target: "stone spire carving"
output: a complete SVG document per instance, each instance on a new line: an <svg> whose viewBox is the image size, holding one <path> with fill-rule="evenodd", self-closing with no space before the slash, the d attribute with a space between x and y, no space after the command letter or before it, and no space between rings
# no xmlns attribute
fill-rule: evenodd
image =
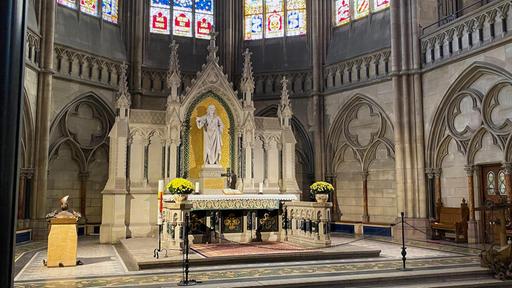
<svg viewBox="0 0 512 288"><path fill-rule="evenodd" d="M216 38L218 35L218 33L213 30L212 30L209 35L210 35L210 43L208 47L208 51L209 53L207 58L207 62L209 63L214 62L214 63L218 63L219 59L217 56L218 48L216 45Z"/></svg>
<svg viewBox="0 0 512 288"><path fill-rule="evenodd" d="M116 98L116 107L118 110L118 116L121 118L126 118L131 105L131 96L128 89L127 70L128 66L124 63L120 66L119 81L119 85L118 92Z"/></svg>
<svg viewBox="0 0 512 288"><path fill-rule="evenodd" d="M281 97L281 101L278 108L278 116L280 120L282 128L289 128L290 126L290 119L292 118L293 114L290 101L289 99L288 82L288 81L285 75L282 79L281 81L282 87Z"/></svg>
<svg viewBox="0 0 512 288"><path fill-rule="evenodd" d="M244 62L243 73L241 81L241 89L243 96L244 106L253 106L252 96L253 96L255 86L254 81L252 64L251 57L252 53L247 48L243 54L244 58Z"/></svg>
<svg viewBox="0 0 512 288"><path fill-rule="evenodd" d="M173 40L169 47L170 49L169 68L167 74L167 86L170 92L168 98L168 102L178 102L179 100L178 91L181 85L181 74L178 55L178 51L179 45Z"/></svg>

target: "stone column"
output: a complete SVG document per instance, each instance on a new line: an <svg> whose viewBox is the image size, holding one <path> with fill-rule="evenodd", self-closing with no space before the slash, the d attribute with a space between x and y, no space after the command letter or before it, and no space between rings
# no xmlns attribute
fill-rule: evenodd
<svg viewBox="0 0 512 288"><path fill-rule="evenodd" d="M467 175L467 179L469 206L469 217L470 221L474 221L475 219L475 211L474 190L474 170L473 166L466 166L465 169Z"/></svg>
<svg viewBox="0 0 512 288"><path fill-rule="evenodd" d="M311 101L313 109L312 116L313 118L311 122L314 124L314 153L315 175L316 179L322 179L325 171L324 149L323 125L324 109L322 96L320 94L323 88L322 63L323 48L322 25L322 14L324 3L325 1L311 1L311 29L312 47L311 51L312 65L312 97Z"/></svg>
<svg viewBox="0 0 512 288"><path fill-rule="evenodd" d="M467 176L467 180L469 204L469 210L468 233L468 243L471 244L478 243L478 232L475 217L474 182L474 166L466 166L465 169Z"/></svg>
<svg viewBox="0 0 512 288"><path fill-rule="evenodd" d="M168 170L169 180L173 179L179 176L178 173L177 169L178 155L179 140L171 139L168 145L169 149L169 159L167 160L169 164Z"/></svg>
<svg viewBox="0 0 512 288"><path fill-rule="evenodd" d="M32 217L39 220L40 224L34 229L42 231L34 231L35 237L45 237L47 227L45 218L47 206L47 188L48 166L49 143L50 123L51 119L52 85L54 70L54 62L53 64L54 52L55 18L55 9L56 1L43 1L43 8L42 30L41 70L39 76L39 82L36 113L36 126L34 130L36 131L35 144L36 149L35 154L35 166L33 208Z"/></svg>
<svg viewBox="0 0 512 288"><path fill-rule="evenodd" d="M243 139L247 141L243 141L244 161L243 165L244 165L243 181L244 185L243 190L245 192L249 192L253 190L254 190L253 166L253 151L254 145L253 141L249 142L245 139Z"/></svg>
<svg viewBox="0 0 512 288"><path fill-rule="evenodd" d="M505 175L505 184L508 201L508 202L512 202L512 163L508 162L504 163L503 162L503 167Z"/></svg>
<svg viewBox="0 0 512 288"><path fill-rule="evenodd" d="M363 211L362 222L364 223L368 223L369 221L368 202L368 190L367 185L369 172L365 171L361 173L362 178L363 194Z"/></svg>
<svg viewBox="0 0 512 288"><path fill-rule="evenodd" d="M436 206L437 207L440 205L442 205L442 200L441 181L441 174L442 170L439 168L437 169L433 169L434 177L434 187ZM436 218L438 216L440 216L436 214Z"/></svg>
<svg viewBox="0 0 512 288"><path fill-rule="evenodd" d="M87 222L86 210L87 202L87 184L89 176L89 174L86 170L85 172L81 172L79 173L80 183L80 212L82 216L81 220L82 219L86 221L84 222Z"/></svg>
<svg viewBox="0 0 512 288"><path fill-rule="evenodd" d="M23 225L23 221L25 214L25 199L26 185L25 187L26 181L26 175L23 170L20 173L19 181L18 198L17 225L18 228L24 228Z"/></svg>
<svg viewBox="0 0 512 288"><path fill-rule="evenodd" d="M267 139L264 140L262 147L264 155L264 169L263 182L265 187L268 187L269 181L268 177L269 171L268 172L269 154L269 144Z"/></svg>

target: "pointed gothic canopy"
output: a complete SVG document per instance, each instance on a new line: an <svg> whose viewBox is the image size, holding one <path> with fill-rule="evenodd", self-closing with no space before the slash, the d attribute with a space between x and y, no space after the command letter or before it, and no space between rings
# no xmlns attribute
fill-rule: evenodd
<svg viewBox="0 0 512 288"><path fill-rule="evenodd" d="M121 117L125 113L121 113L121 110L127 110L130 108L131 104L131 96L128 89L127 72L127 70L128 66L123 62L124 63L120 66L119 81L119 85L118 92L116 98L116 108L120 111L118 112Z"/></svg>
<svg viewBox="0 0 512 288"><path fill-rule="evenodd" d="M243 55L244 57L244 62L243 73L241 83L241 89L243 94L244 106L253 106L252 96L254 92L255 87L253 73L251 57L252 53L247 48Z"/></svg>
<svg viewBox="0 0 512 288"><path fill-rule="evenodd" d="M170 51L169 66L167 74L167 85L170 92L168 99L168 101L178 101L178 90L181 85L181 74L178 55L178 51L179 45L173 40L169 47L170 47Z"/></svg>
<svg viewBox="0 0 512 288"><path fill-rule="evenodd" d="M282 127L290 127L290 119L292 118L293 114L289 97L288 85L288 81L285 75L283 77L281 82L282 86L281 101L279 105L278 112L278 114L281 124Z"/></svg>
<svg viewBox="0 0 512 288"><path fill-rule="evenodd" d="M213 62L218 63L219 59L217 56L218 48L216 45L216 39L219 33L212 30L210 33L210 43L208 47L209 54L207 58L208 63Z"/></svg>

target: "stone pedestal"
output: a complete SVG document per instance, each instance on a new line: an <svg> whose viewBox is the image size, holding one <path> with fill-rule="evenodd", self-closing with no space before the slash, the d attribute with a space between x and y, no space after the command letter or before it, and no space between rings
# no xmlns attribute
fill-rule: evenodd
<svg viewBox="0 0 512 288"><path fill-rule="evenodd" d="M78 241L76 224L77 220L74 218L55 218L50 220L51 226L48 238L48 252L47 267L63 267L76 266L77 258L77 241Z"/></svg>
<svg viewBox="0 0 512 288"><path fill-rule="evenodd" d="M162 239L162 244L163 248L177 250L182 250L183 248L184 239L183 237L184 233L183 229L185 221L186 216L190 215L190 211L193 206L191 202L185 201L180 203L166 202L164 205L164 223ZM190 239L190 243L193 243L193 239Z"/></svg>
<svg viewBox="0 0 512 288"><path fill-rule="evenodd" d="M226 172L220 165L204 165L200 173L200 189L203 194L220 194L225 187L226 189L226 178L221 175Z"/></svg>

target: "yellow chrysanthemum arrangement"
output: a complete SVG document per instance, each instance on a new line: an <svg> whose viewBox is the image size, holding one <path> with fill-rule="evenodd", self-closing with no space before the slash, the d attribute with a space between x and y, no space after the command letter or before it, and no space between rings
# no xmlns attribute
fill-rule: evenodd
<svg viewBox="0 0 512 288"><path fill-rule="evenodd" d="M329 183L322 181L318 181L316 182L310 186L311 193L315 195L318 194L328 194L334 192L334 187Z"/></svg>
<svg viewBox="0 0 512 288"><path fill-rule="evenodd" d="M191 194L194 190L193 183L188 180L181 178L175 178L166 185L166 189L172 194Z"/></svg>

